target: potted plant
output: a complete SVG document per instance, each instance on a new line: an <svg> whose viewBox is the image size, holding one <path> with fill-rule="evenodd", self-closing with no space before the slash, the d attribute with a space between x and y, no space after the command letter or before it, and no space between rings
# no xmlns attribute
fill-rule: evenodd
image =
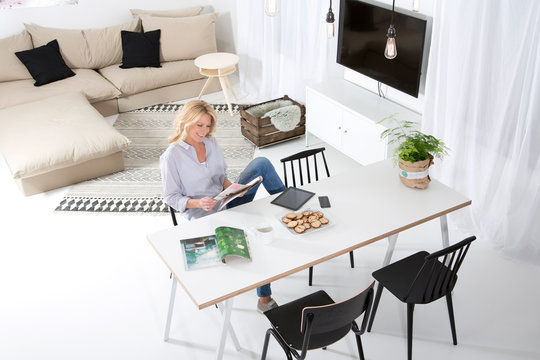
<svg viewBox="0 0 540 360"><path fill-rule="evenodd" d="M426 188L431 180L429 176L429 168L433 163L434 156L441 159L448 154L448 147L440 140L431 135L427 135L413 128L417 125L413 122L397 119L395 113L378 122L380 123L389 121L395 124L395 127L387 129L381 133L381 139L388 138L388 144L392 144L397 143L398 145L394 150L393 159L395 164L397 163L400 169L400 179L404 185L414 188L422 189Z"/></svg>

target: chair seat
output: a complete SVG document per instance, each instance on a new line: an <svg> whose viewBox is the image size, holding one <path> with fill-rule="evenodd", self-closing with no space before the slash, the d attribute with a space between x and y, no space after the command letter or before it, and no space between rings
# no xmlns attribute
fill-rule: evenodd
<svg viewBox="0 0 540 360"><path fill-rule="evenodd" d="M426 251L422 251L391 264L373 273L373 277L385 288L403 302L417 304L423 304L431 302L444 296L448 293L432 293L428 292L425 296L425 290L429 287L433 288L433 284L428 284L433 269L424 269L427 271L420 271L425 262L425 257L430 254ZM441 272L442 278L446 278L448 272L448 268L438 261L433 263L437 273ZM409 290L415 279L418 273L418 278L409 294ZM452 282L451 289L457 280L457 275L450 281Z"/></svg>
<svg viewBox="0 0 540 360"><path fill-rule="evenodd" d="M271 323L274 329L289 347L298 350L302 350L303 335L301 332L302 310L307 307L326 305L335 303L333 300L325 291L321 290L314 293L265 312L264 314ZM352 329L350 324L330 334L326 333L318 334L311 334L308 350L320 348L337 341L345 336Z"/></svg>

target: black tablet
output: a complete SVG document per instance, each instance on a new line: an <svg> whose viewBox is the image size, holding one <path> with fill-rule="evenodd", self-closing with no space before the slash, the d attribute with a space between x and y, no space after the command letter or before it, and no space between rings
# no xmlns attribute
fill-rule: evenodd
<svg viewBox="0 0 540 360"><path fill-rule="evenodd" d="M289 187L282 193L270 203L277 205L293 210L297 210L303 205L312 197L316 194L315 193L293 187Z"/></svg>

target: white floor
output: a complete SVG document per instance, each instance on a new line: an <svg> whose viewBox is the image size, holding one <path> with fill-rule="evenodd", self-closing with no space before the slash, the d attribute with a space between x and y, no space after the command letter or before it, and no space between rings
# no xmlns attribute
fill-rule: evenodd
<svg viewBox="0 0 540 360"><path fill-rule="evenodd" d="M169 272L145 239L145 235L171 225L169 216L59 213L53 211L68 188L28 197L21 196L10 176L6 164L0 160L0 182L2 205L0 209L0 359L133 359L213 359L217 342L220 314L214 307L198 312L182 290L178 290L170 341L166 344L162 339L170 287ZM454 292L454 301L459 346L452 345L445 301L417 307L415 313L413 356L417 359L540 359L540 268L506 259L484 239L479 239L473 245L461 270L460 279ZM383 241L355 251L356 269L350 269L347 255L315 267L314 287L307 287L307 270L273 283L274 297L280 304L322 288L328 291L336 300L343 299L365 287L371 280L371 273L381 265L386 245ZM384 292L372 333L363 335L364 348L367 359L406 359L406 337L405 306L388 293ZM224 359L259 359L268 322L255 310L256 294L248 293L236 298L231 320L244 350L237 352L229 341ZM394 260L423 249L433 251L441 246L438 221L432 221L400 234ZM311 359L356 359L354 336L349 336L325 351L317 350L307 355ZM281 157L304 149L304 137L300 139L258 150L256 154L269 157L277 167ZM326 145L330 171L334 174L346 170L352 161ZM281 349L272 341L268 359L284 359ZM450 235L452 244L466 236L451 228ZM210 102L223 102L220 93L204 97ZM314 139L311 147L325 145Z"/></svg>

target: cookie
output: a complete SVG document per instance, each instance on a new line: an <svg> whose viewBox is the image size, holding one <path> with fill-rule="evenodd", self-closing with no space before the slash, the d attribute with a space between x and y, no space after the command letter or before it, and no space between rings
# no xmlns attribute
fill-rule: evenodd
<svg viewBox="0 0 540 360"><path fill-rule="evenodd" d="M310 225L314 228L319 228L321 226L321 222L318 220L316 220L310 223Z"/></svg>
<svg viewBox="0 0 540 360"><path fill-rule="evenodd" d="M282 222L287 223L288 223L292 220L286 217L283 217L282 220Z"/></svg>
<svg viewBox="0 0 540 360"><path fill-rule="evenodd" d="M293 228L297 226L298 225L297 221L293 221L295 220L288 222L287 225L288 228Z"/></svg>
<svg viewBox="0 0 540 360"><path fill-rule="evenodd" d="M298 224L299 225L303 225L304 221L303 219L298 219L300 220L296 220Z"/></svg>
<svg viewBox="0 0 540 360"><path fill-rule="evenodd" d="M301 219L303 215L301 213L296 215L296 220L297 220Z"/></svg>
<svg viewBox="0 0 540 360"><path fill-rule="evenodd" d="M323 225L328 224L329 220L326 218L323 217L318 220L323 224Z"/></svg>
<svg viewBox="0 0 540 360"><path fill-rule="evenodd" d="M285 216L290 219L295 219L297 215L296 213L290 212L292 213L289 213Z"/></svg>
<svg viewBox="0 0 540 360"><path fill-rule="evenodd" d="M301 214L304 216L309 216L313 214L313 212L311 211L305 211Z"/></svg>
<svg viewBox="0 0 540 360"><path fill-rule="evenodd" d="M310 222L310 223L319 219L318 218L316 215L312 215L308 217L308 222Z"/></svg>
<svg viewBox="0 0 540 360"><path fill-rule="evenodd" d="M319 218L323 217L323 213L319 211L315 212L314 214Z"/></svg>
<svg viewBox="0 0 540 360"><path fill-rule="evenodd" d="M311 228L311 226L309 222L306 222L303 224L302 225L306 230Z"/></svg>
<svg viewBox="0 0 540 360"><path fill-rule="evenodd" d="M295 227L294 230L297 233L303 233L305 231L305 227L303 225L299 225Z"/></svg>

